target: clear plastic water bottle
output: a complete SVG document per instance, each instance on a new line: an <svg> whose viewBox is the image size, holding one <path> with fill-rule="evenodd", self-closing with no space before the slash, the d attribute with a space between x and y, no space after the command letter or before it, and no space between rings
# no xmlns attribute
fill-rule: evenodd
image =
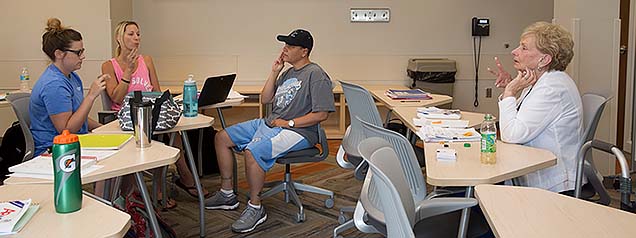
<svg viewBox="0 0 636 238"><path fill-rule="evenodd" d="M480 160L482 164L496 164L496 144L497 130L496 125L491 114L486 114L483 121L481 125L481 153Z"/></svg>
<svg viewBox="0 0 636 238"><path fill-rule="evenodd" d="M198 112L198 101L196 81L194 80L194 76L189 73L188 78L185 82L184 80L183 99L183 115L186 117L196 117Z"/></svg>
<svg viewBox="0 0 636 238"><path fill-rule="evenodd" d="M23 67L20 76L20 91L24 92L28 92L30 90L29 81L30 78L27 67Z"/></svg>

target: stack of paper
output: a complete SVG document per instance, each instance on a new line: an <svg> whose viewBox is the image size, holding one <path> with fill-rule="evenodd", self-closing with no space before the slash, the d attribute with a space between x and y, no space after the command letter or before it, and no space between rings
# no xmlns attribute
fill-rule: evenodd
<svg viewBox="0 0 636 238"><path fill-rule="evenodd" d="M413 123L417 126L432 126L448 128L464 128L468 127L469 121L467 120L451 120L435 119L417 118L413 118Z"/></svg>
<svg viewBox="0 0 636 238"><path fill-rule="evenodd" d="M423 141L428 142L451 141L478 141L481 139L481 135L473 128L462 129L456 128L446 128L431 126L422 126L416 133Z"/></svg>
<svg viewBox="0 0 636 238"><path fill-rule="evenodd" d="M47 154L36 157L30 160L17 165L12 166L8 170L13 173L8 176L15 177L20 177L35 178L51 180L53 179L53 166L52 157ZM96 165L97 161L108 157L117 152L115 151L110 151L110 153L99 151L90 155L92 153L82 150L82 154L90 154L88 155L83 155L81 162L81 177L95 171L104 166ZM99 157L93 154L100 154L105 157Z"/></svg>
<svg viewBox="0 0 636 238"><path fill-rule="evenodd" d="M39 204L33 204L30 199L26 200L19 200L3 202L0 202L0 235L8 235L15 234L21 230L24 226L32 217L39 208Z"/></svg>
<svg viewBox="0 0 636 238"><path fill-rule="evenodd" d="M385 92L385 95L392 99L401 100L407 99L416 100L421 100L432 99L432 98L429 94L425 92L420 89L410 89L402 90L394 89L390 89Z"/></svg>
<svg viewBox="0 0 636 238"><path fill-rule="evenodd" d="M461 114L460 110L454 109L455 110L445 109L440 109L436 107L425 107L421 108L417 108L417 114L418 118L435 119L459 119L461 118Z"/></svg>
<svg viewBox="0 0 636 238"><path fill-rule="evenodd" d="M243 95L232 89L231 89L227 97L227 99L237 99L248 98L248 96Z"/></svg>

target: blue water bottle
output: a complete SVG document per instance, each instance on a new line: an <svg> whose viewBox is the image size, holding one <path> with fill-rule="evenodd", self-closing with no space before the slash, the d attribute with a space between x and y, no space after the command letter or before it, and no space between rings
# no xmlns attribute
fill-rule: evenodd
<svg viewBox="0 0 636 238"><path fill-rule="evenodd" d="M196 117L198 112L198 101L196 81L194 80L194 76L189 73L188 78L185 82L184 80L183 99L183 115L186 117Z"/></svg>

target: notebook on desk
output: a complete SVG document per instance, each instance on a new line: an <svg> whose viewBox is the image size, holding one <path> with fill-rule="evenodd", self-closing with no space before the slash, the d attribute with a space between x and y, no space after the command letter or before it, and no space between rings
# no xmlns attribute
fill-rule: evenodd
<svg viewBox="0 0 636 238"><path fill-rule="evenodd" d="M227 74L229 75L216 76L208 77L205 82L202 89L198 99L198 106L201 107L223 102L225 101L233 85L233 83L236 77L236 74Z"/></svg>
<svg viewBox="0 0 636 238"><path fill-rule="evenodd" d="M98 150L117 150L124 146L133 136L129 134L99 134L89 133L91 134L78 135L79 140L81 148L89 150L91 149Z"/></svg>

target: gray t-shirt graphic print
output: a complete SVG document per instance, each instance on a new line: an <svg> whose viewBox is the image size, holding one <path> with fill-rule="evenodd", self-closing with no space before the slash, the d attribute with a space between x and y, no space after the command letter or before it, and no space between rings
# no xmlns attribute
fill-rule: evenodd
<svg viewBox="0 0 636 238"><path fill-rule="evenodd" d="M322 111L331 112L335 111L334 99L332 89L332 82L328 75L321 67L314 63L311 63L297 70L292 67L281 74L276 82L276 91L272 107L272 111L265 119L266 123L270 126L272 121L278 118L285 120L289 120L300 117L312 112L320 112ZM317 125L303 128L289 128L307 139L310 144L314 144L318 142L318 138Z"/></svg>

